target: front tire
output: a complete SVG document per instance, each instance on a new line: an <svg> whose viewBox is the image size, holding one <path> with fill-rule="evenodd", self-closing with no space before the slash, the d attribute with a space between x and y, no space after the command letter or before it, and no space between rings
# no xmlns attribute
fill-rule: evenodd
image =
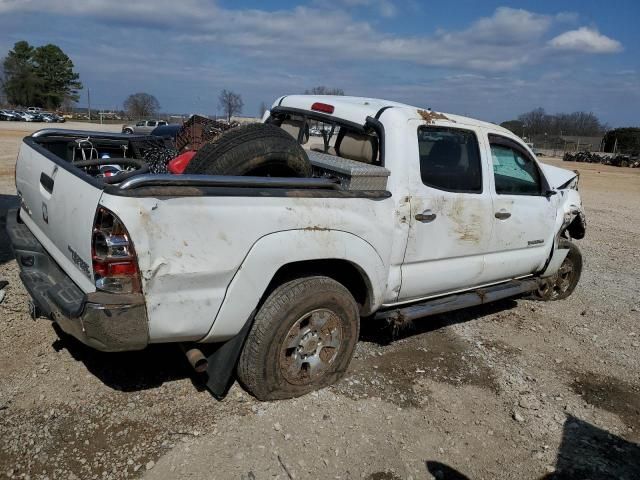
<svg viewBox="0 0 640 480"><path fill-rule="evenodd" d="M357 305L352 295L343 285L327 277L316 276L297 279L283 284L271 292L257 314L241 354L237 368L238 379L247 391L260 400L273 400L297 397L332 384L343 376L352 357L359 334L359 315Z"/></svg>
<svg viewBox="0 0 640 480"><path fill-rule="evenodd" d="M535 294L536 299L546 301L552 301L565 299L571 295L575 289L579 281L581 275L583 263L581 251L574 243L566 239L560 239L558 249L568 249L569 251L565 259L555 275L543 280Z"/></svg>

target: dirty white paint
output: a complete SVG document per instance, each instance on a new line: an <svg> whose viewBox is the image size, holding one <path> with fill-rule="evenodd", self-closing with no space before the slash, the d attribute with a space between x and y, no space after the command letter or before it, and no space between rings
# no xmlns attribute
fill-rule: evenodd
<svg viewBox="0 0 640 480"><path fill-rule="evenodd" d="M21 218L30 230L55 260L79 287L88 292L95 291L92 272L91 243L92 229L97 205L102 191L59 166L23 142L20 149L16 169L16 188L24 203L29 209L21 209ZM40 182L42 174L48 175L54 182L53 190L50 194Z"/></svg>
<svg viewBox="0 0 640 480"><path fill-rule="evenodd" d="M385 128L386 166L391 172L387 186L393 197L381 200L335 198L251 197L192 197L146 198L120 197L106 194L61 168L54 174L54 163L24 144L18 161L17 185L32 214L21 212L25 222L65 271L85 292L96 290L89 276L83 275L67 249L70 245L82 261L91 264L91 227L99 203L117 214L128 230L137 253L149 319L150 342L225 340L238 332L259 301L276 271L289 262L323 259L344 259L359 267L372 286L373 307L461 290L534 273L542 268L555 245L557 234L582 208L578 191L567 188L550 197L496 196L487 134L491 132L506 136L526 147L516 136L498 126L454 115L421 116L415 107L380 100L349 97L288 96L281 105L308 110L315 100L335 105L335 116L361 124L385 106L394 106L379 115ZM473 130L478 138L482 159L483 191L479 195L447 192L424 186L420 178L417 127L426 123ZM550 187L557 187L573 174L541 167ZM42 172L55 176L56 186L53 197L42 191L39 179ZM417 223L415 216L426 211L437 214L435 222ZM55 218L55 225L41 221L41 202L48 204L49 218ZM503 208L513 215L506 221L496 220L494 213Z"/></svg>
<svg viewBox="0 0 640 480"><path fill-rule="evenodd" d="M237 332L254 309L275 272L282 266L294 261L331 258L349 260L365 272L374 287L374 298L378 305L383 302L390 264L393 230L390 214L393 210L393 199L375 201L359 199L220 197L177 197L164 199L119 197L105 194L100 201L104 206L117 213L127 227L136 248L150 322L150 337L152 342L205 339L210 342L227 338Z"/></svg>

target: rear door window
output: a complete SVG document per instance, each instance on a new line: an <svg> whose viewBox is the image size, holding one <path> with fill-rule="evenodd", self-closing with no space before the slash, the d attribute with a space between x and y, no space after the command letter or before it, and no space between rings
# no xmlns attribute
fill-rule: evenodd
<svg viewBox="0 0 640 480"><path fill-rule="evenodd" d="M477 193L482 193L482 183L481 160L477 137L473 131L455 128L443 127L421 126L418 130L418 136L421 178L424 185L438 189L454 192Z"/></svg>
<svg viewBox="0 0 640 480"><path fill-rule="evenodd" d="M147 124L147 126L156 126L156 121L148 121Z"/></svg>

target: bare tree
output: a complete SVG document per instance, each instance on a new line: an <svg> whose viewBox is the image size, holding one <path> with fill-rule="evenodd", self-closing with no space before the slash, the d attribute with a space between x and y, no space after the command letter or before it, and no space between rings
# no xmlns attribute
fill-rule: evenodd
<svg viewBox="0 0 640 480"><path fill-rule="evenodd" d="M522 124L526 132L526 135L530 137L540 135L559 135L596 136L601 134L609 129L608 125L600 121L594 113L581 111L570 113L547 114L543 108L538 108L518 116L518 121L503 122L513 124L513 122L518 122ZM519 135L523 132L517 132Z"/></svg>
<svg viewBox="0 0 640 480"><path fill-rule="evenodd" d="M345 94L343 89L339 88L331 88L324 86L318 86L310 89L305 90L304 94L317 95L335 95L344 96Z"/></svg>
<svg viewBox="0 0 640 480"><path fill-rule="evenodd" d="M130 118L136 118L151 117L156 115L160 108L160 105L156 97L150 94L141 92L130 95L123 104L124 109Z"/></svg>
<svg viewBox="0 0 640 480"><path fill-rule="evenodd" d="M259 115L261 119L262 117L267 110L269 110L269 108L267 104L263 101L264 102L261 102L259 109Z"/></svg>
<svg viewBox="0 0 640 480"><path fill-rule="evenodd" d="M230 123L232 116L242 113L242 109L244 105L242 100L241 95L235 93L231 91L224 89L220 94L218 98L220 110L221 108Z"/></svg>

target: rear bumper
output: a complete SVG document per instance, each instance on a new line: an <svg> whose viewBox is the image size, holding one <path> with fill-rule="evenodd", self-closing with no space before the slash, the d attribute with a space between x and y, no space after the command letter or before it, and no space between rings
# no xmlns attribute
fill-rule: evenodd
<svg viewBox="0 0 640 480"><path fill-rule="evenodd" d="M120 295L101 292L84 293L57 264L27 227L18 221L18 209L11 209L7 215L7 232L20 269L20 277L38 310L44 315L54 320L63 331L73 336L85 344L101 351L117 351L140 350L148 345L148 320L143 296L139 294L129 295Z"/></svg>

